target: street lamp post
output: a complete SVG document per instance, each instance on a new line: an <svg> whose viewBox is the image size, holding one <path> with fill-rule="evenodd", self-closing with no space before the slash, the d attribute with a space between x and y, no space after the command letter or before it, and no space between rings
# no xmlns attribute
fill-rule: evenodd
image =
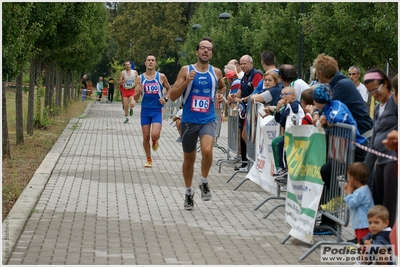
<svg viewBox="0 0 400 267"><path fill-rule="evenodd" d="M390 61L392 61L392 58L389 58L388 62L387 60L386 69L386 74L389 75L389 73Z"/></svg>

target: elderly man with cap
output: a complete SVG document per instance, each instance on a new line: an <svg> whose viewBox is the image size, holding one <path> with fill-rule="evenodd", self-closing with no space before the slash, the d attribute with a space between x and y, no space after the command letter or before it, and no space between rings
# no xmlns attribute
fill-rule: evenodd
<svg viewBox="0 0 400 267"><path fill-rule="evenodd" d="M240 86L240 80L238 76L236 71L230 70L225 74L224 80L225 79L226 79L230 88L229 94L235 94L238 90Z"/></svg>

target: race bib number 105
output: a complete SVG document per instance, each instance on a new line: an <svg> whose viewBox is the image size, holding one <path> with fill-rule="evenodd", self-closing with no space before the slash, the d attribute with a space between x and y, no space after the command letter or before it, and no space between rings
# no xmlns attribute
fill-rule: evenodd
<svg viewBox="0 0 400 267"><path fill-rule="evenodd" d="M198 112L208 112L210 108L210 103L211 101L209 97L195 96L193 96L191 104L191 111Z"/></svg>

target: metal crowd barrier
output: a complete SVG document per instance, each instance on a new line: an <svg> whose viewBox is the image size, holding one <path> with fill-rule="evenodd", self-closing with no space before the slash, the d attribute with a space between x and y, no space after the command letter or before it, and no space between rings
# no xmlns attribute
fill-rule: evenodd
<svg viewBox="0 0 400 267"><path fill-rule="evenodd" d="M214 145L214 147L216 147L223 151L224 153L228 153L228 151L222 146L218 144L218 139L220 135L222 123L224 122L225 112L225 102L221 102L223 103L217 104L215 106L215 111L217 122L216 131L216 135Z"/></svg>
<svg viewBox="0 0 400 267"><path fill-rule="evenodd" d="M179 97L177 100L173 101L168 101L164 106L164 112L163 119L166 120L169 118L173 118L179 110L179 108L182 103L182 97ZM171 124L173 123L172 121Z"/></svg>
<svg viewBox="0 0 400 267"><path fill-rule="evenodd" d="M239 157L238 148L239 134L238 136L239 128L239 117L237 109L232 111L229 107L228 109L228 140L227 138L228 144L227 151L226 153L227 155L226 159L218 159L216 163L219 167L219 173L221 173L222 162L223 163L237 163L240 161ZM236 159L230 159L230 152L232 152L236 154Z"/></svg>
<svg viewBox="0 0 400 267"><path fill-rule="evenodd" d="M345 202L342 200L345 196L344 184L347 180L347 176L346 169L354 162L355 146L353 143L356 139L356 128L351 125L341 123L337 123L329 128L329 135L327 162L331 164L330 190L327 190L325 184L321 198L319 211L325 216L333 220L336 224L337 230L334 229L328 226L317 226L313 228L316 230L330 230L337 239L333 241L323 240L316 243L303 255L299 259L300 262L304 259L316 249L323 244L332 244L336 245L340 244L347 245L356 246L356 244L349 242L343 242L341 236L342 232L342 228L347 226L349 222L349 212ZM291 236L287 236L281 243L284 244Z"/></svg>

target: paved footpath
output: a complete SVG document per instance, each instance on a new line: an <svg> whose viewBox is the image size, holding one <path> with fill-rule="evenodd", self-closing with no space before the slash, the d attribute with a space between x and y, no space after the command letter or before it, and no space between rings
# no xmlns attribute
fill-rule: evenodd
<svg viewBox="0 0 400 267"><path fill-rule="evenodd" d="M222 164L221 174L215 161L227 158L221 149L214 148L214 162L209 175L212 200L207 202L201 200L198 185L201 156L199 152L195 166L195 206L193 211L185 211L183 207L185 190L181 169L183 155L181 144L176 142L178 134L170 119L164 120L159 149L153 153L153 168L144 168L145 161L139 117L140 105L136 106L129 122L125 125L121 103L89 105L83 115L71 121L52 150L46 158L8 216L3 223L3 264L14 265L193 265L320 265L320 250L313 251L302 263L297 260L311 247L292 238L284 244L280 244L289 231L284 215L283 208L279 208L266 219L262 219L263 215L279 202L269 201L257 210L252 210L270 194L251 181L247 181L238 190L233 190L246 174L237 175L227 184L227 180L234 172L232 164ZM227 123L223 123L218 144L227 148ZM346 228L344 238L352 238L351 232ZM315 236L315 241L335 238Z"/></svg>

